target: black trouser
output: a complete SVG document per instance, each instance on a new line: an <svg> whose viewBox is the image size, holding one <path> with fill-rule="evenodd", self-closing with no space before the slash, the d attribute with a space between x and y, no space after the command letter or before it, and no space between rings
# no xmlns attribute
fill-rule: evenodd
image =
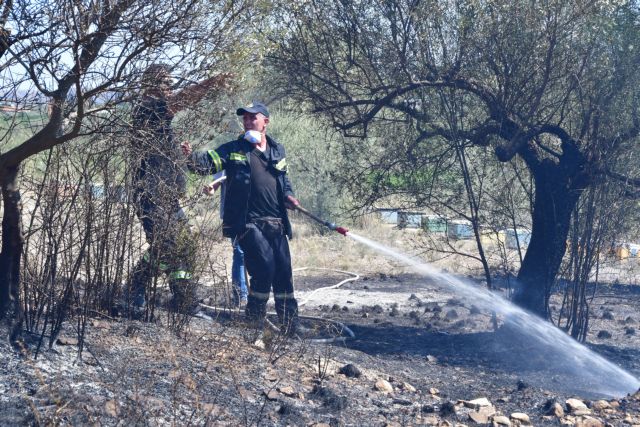
<svg viewBox="0 0 640 427"><path fill-rule="evenodd" d="M266 315L266 308L272 286L273 289L276 311L282 325L287 326L297 317L298 307L294 294L290 253L288 242L281 223L278 219L268 218L262 220L256 220L248 224L244 233L239 236L238 241L244 253L246 268L250 276L250 287L246 309L246 315L250 320L263 321Z"/></svg>
<svg viewBox="0 0 640 427"><path fill-rule="evenodd" d="M145 299L145 292L151 283L152 279L160 273L165 273L169 278L169 284L174 297L174 305L182 305L189 300L193 290L190 282L195 251L194 245L188 227L187 219L177 199L167 200L162 199L162 204L145 194L138 194L136 198L136 213L142 224L149 247L147 251L135 266L130 282L130 302L138 306L144 305Z"/></svg>

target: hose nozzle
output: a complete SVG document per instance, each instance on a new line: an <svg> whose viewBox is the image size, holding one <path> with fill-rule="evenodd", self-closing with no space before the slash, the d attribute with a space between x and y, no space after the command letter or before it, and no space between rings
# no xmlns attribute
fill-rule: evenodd
<svg viewBox="0 0 640 427"><path fill-rule="evenodd" d="M349 230L343 227L335 227L334 230L339 233L345 236L346 236Z"/></svg>
<svg viewBox="0 0 640 427"><path fill-rule="evenodd" d="M348 232L348 229L338 226L334 223L328 222L330 221L325 221L300 206L296 206L296 209L317 222L325 226L331 230L339 233L345 236Z"/></svg>

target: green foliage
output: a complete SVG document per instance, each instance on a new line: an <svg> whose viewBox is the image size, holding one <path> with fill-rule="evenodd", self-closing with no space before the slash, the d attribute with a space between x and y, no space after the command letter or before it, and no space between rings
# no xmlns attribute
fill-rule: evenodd
<svg viewBox="0 0 640 427"><path fill-rule="evenodd" d="M348 193L342 191L334 176L340 172L339 168L349 161L339 149L340 137L334 132L325 130L313 116L287 110L283 108L276 108L272 110L272 119L269 129L270 134L280 142L284 144L287 151L287 161L291 180L296 194L304 207L320 216L336 221L345 218L342 214L342 208L349 199Z"/></svg>
<svg viewBox="0 0 640 427"><path fill-rule="evenodd" d="M26 140L35 134L42 126L46 117L38 111L19 111L17 112L4 112L0 113L0 143L2 152L8 151Z"/></svg>

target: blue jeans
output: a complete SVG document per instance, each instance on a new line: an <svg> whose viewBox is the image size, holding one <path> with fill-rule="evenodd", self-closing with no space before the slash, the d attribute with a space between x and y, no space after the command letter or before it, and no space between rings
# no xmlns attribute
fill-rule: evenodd
<svg viewBox="0 0 640 427"><path fill-rule="evenodd" d="M248 296L244 262L244 253L239 244L236 244L233 248L232 273L232 282L235 287L237 287L237 290L235 290L238 294L240 300L246 300ZM233 238L232 241L233 244Z"/></svg>

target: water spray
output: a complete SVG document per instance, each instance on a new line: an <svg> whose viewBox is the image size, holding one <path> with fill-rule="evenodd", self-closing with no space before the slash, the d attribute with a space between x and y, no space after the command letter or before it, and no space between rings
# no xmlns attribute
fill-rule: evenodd
<svg viewBox="0 0 640 427"><path fill-rule="evenodd" d="M443 285L482 308L495 311L504 316L506 321L530 340L536 343L545 354L549 364L556 367L556 373L568 374L573 388L601 397L605 396L615 398L623 396L628 393L633 393L640 389L640 379L575 340L551 323L515 305L501 296L479 287L464 279L441 271L436 267L355 233L351 232L348 237L408 266L420 274L435 279L439 285Z"/></svg>
<svg viewBox="0 0 640 427"><path fill-rule="evenodd" d="M296 209L308 217L333 231L335 231L347 237L349 230L343 227L337 225L328 221L322 219L307 210L301 206L297 204Z"/></svg>

